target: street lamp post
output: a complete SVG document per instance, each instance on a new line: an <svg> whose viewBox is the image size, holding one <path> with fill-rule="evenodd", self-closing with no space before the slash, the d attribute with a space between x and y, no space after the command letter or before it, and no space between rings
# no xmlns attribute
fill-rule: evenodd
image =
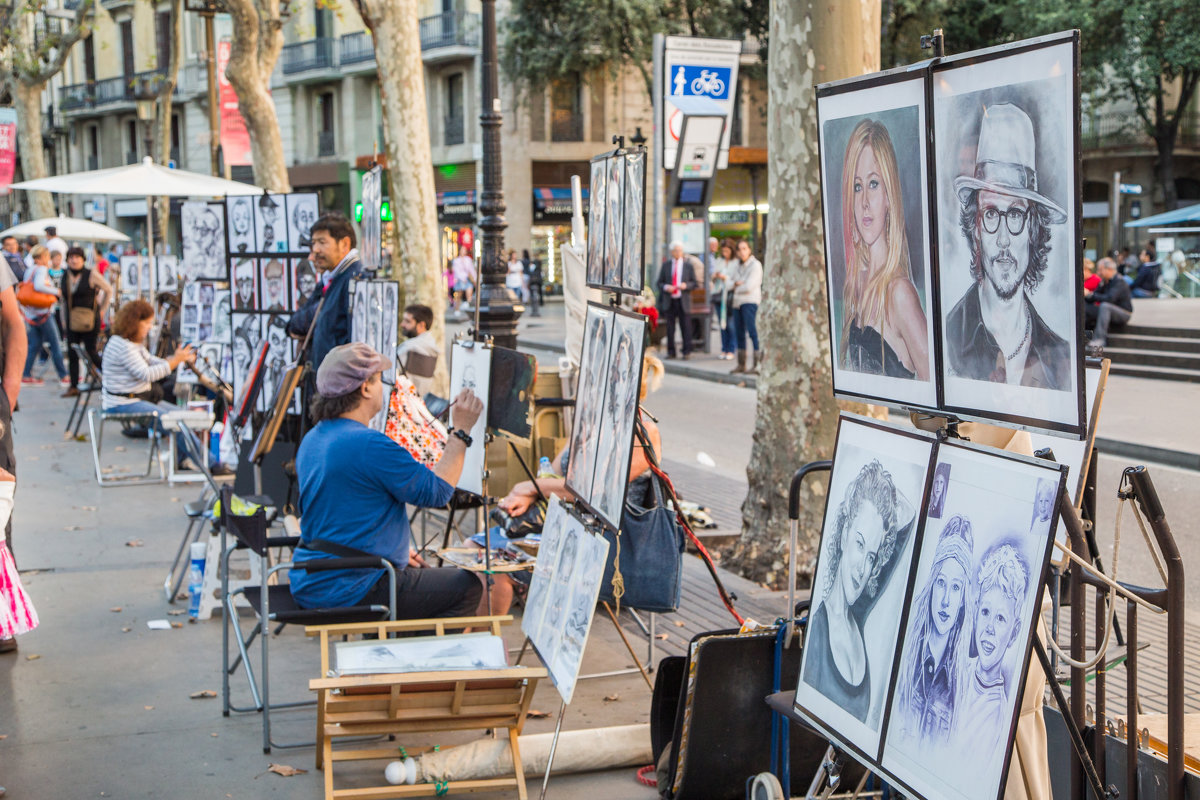
<svg viewBox="0 0 1200 800"><path fill-rule="evenodd" d="M477 305L477 338L491 337L497 345L515 349L517 336L517 321L524 308L516 294L504 285L507 266L503 257L503 231L507 227L502 188L501 129L502 118L498 93L498 75L495 0L482 0L482 112L480 116L482 136L483 183L480 201L481 256L479 288L475 301Z"/></svg>
<svg viewBox="0 0 1200 800"><path fill-rule="evenodd" d="M204 21L207 83L207 99L209 115L209 142L211 174L215 176L220 175L219 152L219 125L218 88L216 72L216 49L214 27L214 18L216 13L225 11L223 0L184 0L186 10L200 14Z"/></svg>

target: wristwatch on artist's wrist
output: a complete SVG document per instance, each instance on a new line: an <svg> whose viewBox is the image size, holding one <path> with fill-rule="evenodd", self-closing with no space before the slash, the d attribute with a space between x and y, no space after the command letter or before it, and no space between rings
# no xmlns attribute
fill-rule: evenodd
<svg viewBox="0 0 1200 800"><path fill-rule="evenodd" d="M450 427L448 430L448 435L453 436L461 440L468 449L473 444L473 438L466 430Z"/></svg>

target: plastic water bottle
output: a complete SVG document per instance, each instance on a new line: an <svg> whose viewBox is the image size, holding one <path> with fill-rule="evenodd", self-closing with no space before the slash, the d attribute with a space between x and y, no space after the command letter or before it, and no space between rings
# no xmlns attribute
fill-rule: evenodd
<svg viewBox="0 0 1200 800"><path fill-rule="evenodd" d="M223 422L217 421L211 428L209 440L209 462L210 466L220 463L220 441L224 428Z"/></svg>
<svg viewBox="0 0 1200 800"><path fill-rule="evenodd" d="M188 612L190 617L194 619L198 618L199 614L203 583L205 569L207 544L201 541L191 543L190 556L190 564L188 582L189 595L190 599Z"/></svg>
<svg viewBox="0 0 1200 800"><path fill-rule="evenodd" d="M540 478L553 478L558 477L554 472L549 457L546 456L542 456L539 461L537 477Z"/></svg>

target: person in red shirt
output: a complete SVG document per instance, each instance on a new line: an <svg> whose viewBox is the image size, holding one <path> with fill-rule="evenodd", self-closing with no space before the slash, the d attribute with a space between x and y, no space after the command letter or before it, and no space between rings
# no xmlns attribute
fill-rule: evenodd
<svg viewBox="0 0 1200 800"><path fill-rule="evenodd" d="M101 276L105 275L109 265L102 248L98 246L95 249L95 269Z"/></svg>
<svg viewBox="0 0 1200 800"><path fill-rule="evenodd" d="M1090 259L1084 258L1083 262L1084 276L1084 287L1085 293L1092 293L1102 282L1101 278L1095 271L1095 263Z"/></svg>

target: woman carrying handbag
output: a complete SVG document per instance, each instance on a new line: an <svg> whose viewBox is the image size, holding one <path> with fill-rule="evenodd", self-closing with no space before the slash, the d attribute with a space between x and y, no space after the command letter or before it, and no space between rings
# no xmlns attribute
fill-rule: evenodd
<svg viewBox="0 0 1200 800"><path fill-rule="evenodd" d="M70 345L78 343L83 345L93 365L99 368L101 363L97 345L101 317L114 295L113 288L99 272L85 267L85 253L81 247L73 247L67 250L67 269L63 276L61 286L68 351L69 376L70 384L62 397L73 397L79 394L78 384L80 370L79 357Z"/></svg>
<svg viewBox="0 0 1200 800"><path fill-rule="evenodd" d="M48 345L55 369L65 387L68 383L67 370L62 358L61 344L54 318L54 308L60 297L59 291L53 284L49 276L50 264L50 252L44 245L36 245L31 251L32 268L27 270L24 281L18 286L17 299L26 322L28 353L22 379L24 385L44 385L44 380L32 377L32 368L43 347Z"/></svg>

